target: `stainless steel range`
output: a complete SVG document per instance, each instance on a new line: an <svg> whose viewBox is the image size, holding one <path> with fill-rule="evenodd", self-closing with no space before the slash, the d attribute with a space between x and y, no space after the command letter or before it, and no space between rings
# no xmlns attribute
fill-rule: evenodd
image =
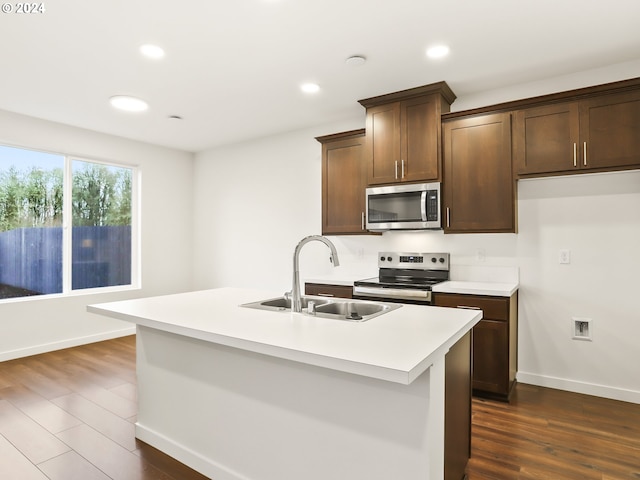
<svg viewBox="0 0 640 480"><path fill-rule="evenodd" d="M418 253L396 252L380 252L378 258L379 276L354 282L353 297L359 299L370 299L404 303L431 304L432 298L432 285L449 280L449 253Z"/></svg>

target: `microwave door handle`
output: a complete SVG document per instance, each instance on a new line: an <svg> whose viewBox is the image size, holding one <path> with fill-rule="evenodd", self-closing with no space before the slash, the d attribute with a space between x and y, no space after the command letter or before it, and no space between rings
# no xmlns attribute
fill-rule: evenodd
<svg viewBox="0 0 640 480"><path fill-rule="evenodd" d="M425 222L427 221L427 197L428 191L424 189L421 193L421 213L422 221Z"/></svg>

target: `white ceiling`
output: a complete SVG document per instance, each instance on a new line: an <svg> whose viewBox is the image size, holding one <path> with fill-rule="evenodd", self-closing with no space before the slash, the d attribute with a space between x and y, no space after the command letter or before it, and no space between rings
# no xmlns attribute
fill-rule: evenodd
<svg viewBox="0 0 640 480"><path fill-rule="evenodd" d="M0 109L156 144L195 152L219 145L365 115L357 100L444 80L459 97L479 92L640 59L640 0L233 0L44 0L45 13L0 15ZM132 115L113 110L107 98L120 93L141 97L151 105L147 112ZM137 49L143 43L154 43L165 48L166 58L156 62L142 57ZM451 47L450 57L437 61L427 59L424 52L429 45L444 42ZM299 90L300 82L315 81L322 87L320 93L310 97ZM355 53L368 58L364 66L349 67L344 60ZM182 116L182 120L168 119L172 115Z"/></svg>

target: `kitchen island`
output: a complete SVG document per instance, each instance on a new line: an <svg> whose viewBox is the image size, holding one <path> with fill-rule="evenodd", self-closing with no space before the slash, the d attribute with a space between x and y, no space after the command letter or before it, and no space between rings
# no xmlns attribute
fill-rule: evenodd
<svg viewBox="0 0 640 480"><path fill-rule="evenodd" d="M89 306L88 311L137 324L138 413L135 436L215 480L324 480L328 479L371 480L395 478L406 480L443 479L444 465L445 355L483 316L477 311L407 305L365 322L335 320L298 313L266 311L244 308L239 305L276 296L270 291L224 288Z"/></svg>

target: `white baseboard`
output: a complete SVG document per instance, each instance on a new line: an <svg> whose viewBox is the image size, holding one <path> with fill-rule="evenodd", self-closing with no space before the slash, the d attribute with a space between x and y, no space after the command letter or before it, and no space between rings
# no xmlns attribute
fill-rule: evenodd
<svg viewBox="0 0 640 480"><path fill-rule="evenodd" d="M154 447L175 459L204 475L217 480L250 480L250 479L220 464L165 436L152 429L146 427L139 422L135 424L136 438Z"/></svg>
<svg viewBox="0 0 640 480"><path fill-rule="evenodd" d="M49 352L77 346L88 344L120 337L131 335L136 333L136 327L133 325L126 328L111 331L98 334L81 337L72 338L46 344L32 346L0 353L0 362Z"/></svg>
<svg viewBox="0 0 640 480"><path fill-rule="evenodd" d="M525 372L517 372L517 382L568 391L576 393L585 394L605 398L633 403L640 404L640 391L636 391L601 385L582 382L554 377L538 375Z"/></svg>

